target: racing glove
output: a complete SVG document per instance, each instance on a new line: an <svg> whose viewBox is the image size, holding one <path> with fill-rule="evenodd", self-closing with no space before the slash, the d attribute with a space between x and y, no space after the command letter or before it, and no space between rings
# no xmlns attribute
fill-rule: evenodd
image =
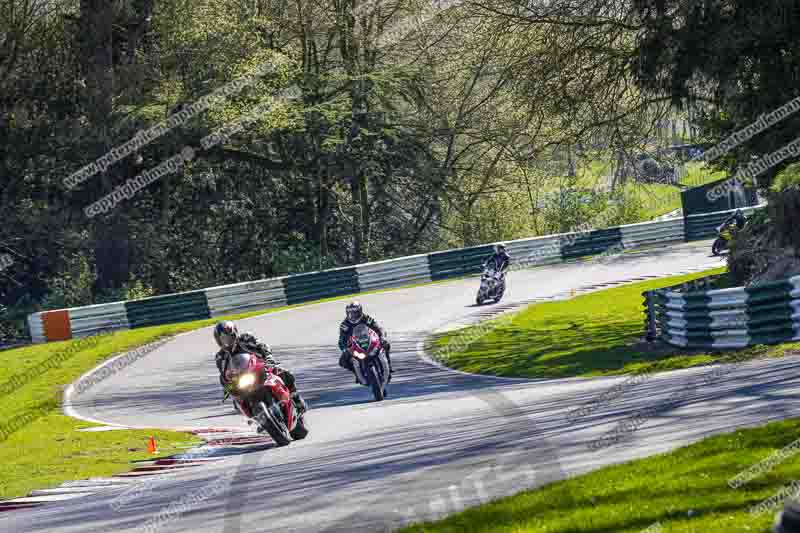
<svg viewBox="0 0 800 533"><path fill-rule="evenodd" d="M339 365L343 368L351 371L353 370L351 366L350 358L351 356L349 350L345 349L341 353L339 361Z"/></svg>

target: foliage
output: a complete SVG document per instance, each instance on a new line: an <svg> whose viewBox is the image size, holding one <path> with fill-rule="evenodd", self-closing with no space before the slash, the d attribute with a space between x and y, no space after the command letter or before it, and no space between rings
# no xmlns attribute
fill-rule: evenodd
<svg viewBox="0 0 800 533"><path fill-rule="evenodd" d="M770 210L760 210L750 215L744 228L740 231L734 231L727 259L728 269L736 286L748 285L756 276L767 268L772 258L770 252L774 247L774 239L773 222Z"/></svg>
<svg viewBox="0 0 800 533"><path fill-rule="evenodd" d="M16 51L0 60L0 174L6 181L0 194L0 252L14 254L16 265L0 273L0 304L7 308L8 329L19 332L24 312L174 292L442 249L570 230L585 224L606 225L642 220L651 214L621 180L607 191L608 171L593 168L623 152L640 150L653 135L653 124L668 111L661 98L651 98L632 84L633 12L620 6L607 9L597 0L582 6L547 6L547 17L520 11L512 0L499 0L495 10L470 2L432 10L418 3L400 3L391 11L372 3L243 3L230 0L149 0L51 5L47 0L30 0L41 9L17 10L18 0L0 0L0 13L12 13L3 45ZM267 62L281 65L70 190L62 180L137 135ZM188 147L195 147L196 157L174 173L163 176L104 214L89 218L83 210L123 184ZM238 120L282 90L295 87L301 97L278 103L236 135L205 151L200 139ZM598 24L573 24L588 17Z"/></svg>
<svg viewBox="0 0 800 533"><path fill-rule="evenodd" d="M653 2L649 0L634 0L634 6L642 22L642 32L637 47L637 69L639 85L648 93L668 95L675 104L689 109L696 115L696 122L703 131L705 144L710 147L800 95L800 80L797 76L800 60L796 28L800 20L800 11L794 2L771 0L756 3L745 0L687 3L680 0ZM731 171L750 163L752 158L766 155L794 140L800 123L800 116L792 112L787 117L734 148L724 156L712 162L715 167ZM778 171L791 161L784 161L757 178L759 185L768 189Z"/></svg>
<svg viewBox="0 0 800 533"><path fill-rule="evenodd" d="M89 303L94 303L92 288L96 278L91 259L82 253L76 253L65 261L64 270L60 271L47 282L48 292L43 301L43 306L57 309L75 307Z"/></svg>
<svg viewBox="0 0 800 533"><path fill-rule="evenodd" d="M791 187L800 185L800 163L792 163L776 174L775 179L770 189L772 192L779 193Z"/></svg>

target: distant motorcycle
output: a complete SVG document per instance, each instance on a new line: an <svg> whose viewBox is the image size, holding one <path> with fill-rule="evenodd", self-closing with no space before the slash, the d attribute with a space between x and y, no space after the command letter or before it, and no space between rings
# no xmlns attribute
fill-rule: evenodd
<svg viewBox="0 0 800 533"><path fill-rule="evenodd" d="M717 235L718 235L712 245L712 254L717 257L724 250L728 249L733 236L731 225L716 227Z"/></svg>
<svg viewBox="0 0 800 533"><path fill-rule="evenodd" d="M505 282L503 274L491 268L486 268L483 273L481 279L481 284L476 297L476 301L477 305L481 305L488 300L492 300L496 303L500 301L505 291Z"/></svg>
<svg viewBox="0 0 800 533"><path fill-rule="evenodd" d="M389 367L384 349L376 332L364 324L359 324L354 330L348 342L348 346L353 362L356 378L360 384L371 388L376 401L381 401L386 397L387 387L389 379Z"/></svg>
<svg viewBox="0 0 800 533"><path fill-rule="evenodd" d="M225 373L226 389L225 400L232 395L237 409L244 416L248 418L248 424L258 423L258 433L267 432L278 446L286 446L293 440L305 439L309 432L304 412L299 412L291 397L291 393L281 378L262 360L250 353L237 353L229 358Z"/></svg>

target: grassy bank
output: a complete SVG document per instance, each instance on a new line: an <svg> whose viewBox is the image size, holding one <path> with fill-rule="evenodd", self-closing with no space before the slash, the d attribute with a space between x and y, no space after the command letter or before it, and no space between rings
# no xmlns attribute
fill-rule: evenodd
<svg viewBox="0 0 800 533"><path fill-rule="evenodd" d="M78 430L94 426L62 415L56 407L48 410L0 444L0 480L0 499L11 498L26 495L32 490L58 486L65 481L108 476L132 470L131 461L156 458L184 451L186 445L202 443L200 439L190 434L156 430L128 430L93 432L84 432ZM159 453L152 455L146 451L150 435L154 437Z"/></svg>
<svg viewBox="0 0 800 533"><path fill-rule="evenodd" d="M452 533L468 531L474 533L627 533L640 532L658 522L665 533L729 533L735 531L768 532L779 506L762 513L751 514L750 509L774 495L794 479L800 479L800 456L792 456L735 490L728 485L728 480L789 444L800 435L800 420L791 420L713 437L669 453L610 467L470 509L438 522L417 525L402 529L400 533Z"/></svg>
<svg viewBox="0 0 800 533"><path fill-rule="evenodd" d="M650 344L641 341L644 325L642 291L668 286L711 274L723 272L724 267L704 272L633 284L583 295L566 301L541 303L529 307L516 315L513 320L495 320L496 328L484 324L451 332L436 340L431 351L432 355L449 367L467 372L508 377L549 378L610 375L641 371L671 370L729 360L744 354L754 357L782 355L786 350L800 348L800 343L754 347L738 352L687 351L659 343Z"/></svg>

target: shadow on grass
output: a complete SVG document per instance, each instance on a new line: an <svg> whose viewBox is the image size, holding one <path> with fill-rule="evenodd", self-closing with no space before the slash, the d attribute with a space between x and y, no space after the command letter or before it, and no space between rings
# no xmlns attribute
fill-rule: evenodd
<svg viewBox="0 0 800 533"><path fill-rule="evenodd" d="M716 362L727 362L735 356L759 357L776 350L765 346L738 350L721 351L682 349L660 342L648 343L643 340L644 322L642 290L669 285L699 276L689 275L605 290L564 301L535 304L518 314L513 320L492 328L491 322L438 336L433 344L435 356L450 367L468 372L507 377L548 378L613 375L637 371L653 371L672 370Z"/></svg>
<svg viewBox="0 0 800 533"><path fill-rule="evenodd" d="M545 321L542 329L531 329L519 327L505 328L471 344L467 351L454 354L446 360L449 365L462 370L502 376L516 376L536 378L561 378L579 375L609 375L629 371L632 365L651 364L669 369L681 368L689 365L675 361L669 366L665 361L678 354L674 347L661 343L651 343L639 342L642 326L626 323L589 325L585 323ZM703 352L685 352L681 355L695 355Z"/></svg>

